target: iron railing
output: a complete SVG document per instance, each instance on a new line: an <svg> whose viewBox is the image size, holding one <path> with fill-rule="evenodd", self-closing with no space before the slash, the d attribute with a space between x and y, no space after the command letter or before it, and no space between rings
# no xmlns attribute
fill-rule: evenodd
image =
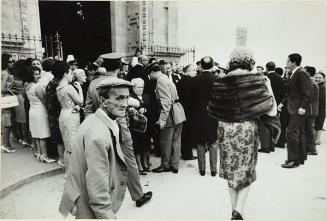
<svg viewBox="0 0 327 221"><path fill-rule="evenodd" d="M16 59L36 58L43 59L41 58L52 57L62 61L63 58L63 53L62 42L60 41L60 37L58 33L54 36L48 36L38 37L34 35L20 35L9 33L2 33L1 45L2 53L8 53L12 55Z"/></svg>
<svg viewBox="0 0 327 221"><path fill-rule="evenodd" d="M182 65L186 65L195 62L195 48L183 48L175 46L155 45L148 45L143 43L139 43L138 46L139 50L141 50L144 54L148 56L166 60L172 60L177 61Z"/></svg>

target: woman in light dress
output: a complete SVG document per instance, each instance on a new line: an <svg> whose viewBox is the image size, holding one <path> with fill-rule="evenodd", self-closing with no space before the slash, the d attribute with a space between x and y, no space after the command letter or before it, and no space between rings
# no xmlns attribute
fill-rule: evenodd
<svg viewBox="0 0 327 221"><path fill-rule="evenodd" d="M69 161L72 150L72 145L74 140L76 136L77 129L80 124L80 116L79 109L83 104L83 94L81 86L79 82L74 82L74 86L77 88L78 92L75 89L72 84L73 78L72 72L67 64L63 62L59 61L54 64L54 69L55 69L61 72L57 73L60 80L58 87L56 88L57 94L58 99L62 109L61 110L59 118L59 125L62 136L64 143L65 148L64 157L64 164L67 171L69 165Z"/></svg>
<svg viewBox="0 0 327 221"><path fill-rule="evenodd" d="M1 96L3 97L12 95L10 91L11 87L12 87L13 79L12 75L9 74L9 69L13 68L14 61L11 56L12 55L6 54L2 54L1 71ZM1 128L2 138L1 147L1 151L8 153L12 153L17 151L11 146L10 141L11 123L11 108L4 108L6 109L1 109Z"/></svg>
<svg viewBox="0 0 327 221"><path fill-rule="evenodd" d="M43 96L38 96L35 90L37 86L37 82L38 82L41 76L41 69L35 66L34 66L26 79L28 83L26 86L26 93L30 103L29 118L29 126L32 137L35 139L37 150L36 158L42 162L51 163L56 161L48 157L47 152L47 147L46 138L50 137L50 132L48 120L48 115L45 106L45 102Z"/></svg>

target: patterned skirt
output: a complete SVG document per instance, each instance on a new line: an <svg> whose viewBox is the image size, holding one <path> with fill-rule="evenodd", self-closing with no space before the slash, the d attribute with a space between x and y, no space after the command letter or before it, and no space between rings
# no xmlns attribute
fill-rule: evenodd
<svg viewBox="0 0 327 221"><path fill-rule="evenodd" d="M218 126L218 145L220 153L220 161L219 176L227 180L228 186L238 190L248 186L256 180L256 173L255 169L257 161L259 140L258 135L258 129L256 121L247 121L239 123L232 123L219 121Z"/></svg>

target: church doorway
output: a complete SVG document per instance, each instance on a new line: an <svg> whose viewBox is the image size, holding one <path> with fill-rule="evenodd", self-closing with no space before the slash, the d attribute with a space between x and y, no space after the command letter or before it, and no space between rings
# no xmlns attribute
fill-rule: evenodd
<svg viewBox="0 0 327 221"><path fill-rule="evenodd" d="M62 54L63 60L66 60L68 54L72 54L78 61L80 67L82 67L89 61L94 61L100 54L112 52L111 42L110 1L83 1L79 2L73 1L39 1L40 17L42 39L46 38L48 42L51 39L54 43L56 39L55 35L58 31L60 41L62 42ZM43 48L47 48L48 51L52 50L56 50L45 44L43 39Z"/></svg>

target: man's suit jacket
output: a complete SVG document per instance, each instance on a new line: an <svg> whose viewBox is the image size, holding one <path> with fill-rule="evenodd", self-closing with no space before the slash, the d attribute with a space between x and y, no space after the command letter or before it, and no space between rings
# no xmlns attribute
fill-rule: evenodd
<svg viewBox="0 0 327 221"><path fill-rule="evenodd" d="M160 122L167 127L173 126L173 121L171 113L171 108L173 103L178 101L179 97L175 86L173 82L169 79L167 75L163 74L160 74L159 78L157 79L156 92L156 97L161 106L161 109L159 119Z"/></svg>
<svg viewBox="0 0 327 221"><path fill-rule="evenodd" d="M305 112L310 111L310 101L312 94L312 86L311 81L308 75L304 70L302 67L300 67L292 74L288 83L287 93L282 102L284 105L287 99L287 108L290 115L297 115L298 113L298 109L301 108L305 109L307 111Z"/></svg>
<svg viewBox="0 0 327 221"><path fill-rule="evenodd" d="M283 80L278 74L274 72L271 72L267 74L268 79L269 78L273 92L277 105L280 103L285 95L286 91L285 85Z"/></svg>
<svg viewBox="0 0 327 221"><path fill-rule="evenodd" d="M127 181L127 167L124 160L124 156L120 147L119 140L119 130L117 124L103 112L97 109L96 113L92 114L82 123L78 129L71 158L63 193L60 204L59 210L63 216L67 216L76 205L77 218L83 218L87 219L94 218L114 218L122 203L126 191Z"/></svg>
<svg viewBox="0 0 327 221"><path fill-rule="evenodd" d="M217 128L218 124L217 120L211 117L208 113L207 108L211 94L213 83L218 77L210 71L205 71L194 77L193 82L191 89L191 105L192 109L191 109L193 117L192 119L193 121L192 126L193 136L197 144L198 143L214 142L217 138Z"/></svg>

